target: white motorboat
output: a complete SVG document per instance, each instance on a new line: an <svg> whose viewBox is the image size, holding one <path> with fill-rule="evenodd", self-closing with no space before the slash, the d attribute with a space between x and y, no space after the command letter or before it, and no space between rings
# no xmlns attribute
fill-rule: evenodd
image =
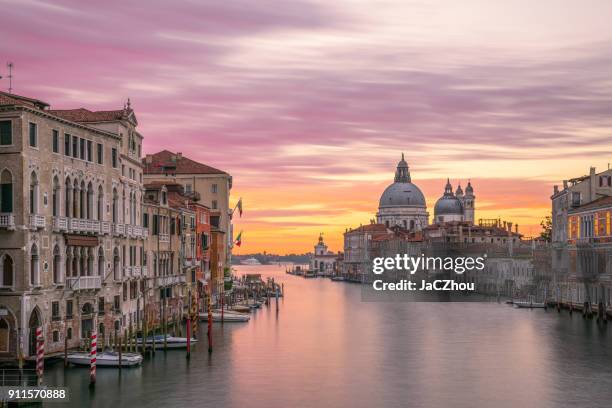
<svg viewBox="0 0 612 408"><path fill-rule="evenodd" d="M250 319L250 315L243 313L234 312L230 311L223 311L223 322L248 322ZM222 316L220 311L212 311L212 322L222 322ZM208 321L208 312L204 312L199 314L200 319L203 321Z"/></svg>
<svg viewBox="0 0 612 408"><path fill-rule="evenodd" d="M137 353L126 352L121 354L121 365L119 362L119 354L120 353L108 350L97 353L96 360L96 367L131 367L140 365L143 359L141 355ZM82 365L89 366L91 363L90 353L84 352L74 352L68 354L67 358L69 363L76 365Z"/></svg>
<svg viewBox="0 0 612 408"><path fill-rule="evenodd" d="M331 277L331 280L334 281L344 281L344 277L339 275L335 275Z"/></svg>
<svg viewBox="0 0 612 408"><path fill-rule="evenodd" d="M514 300L513 305L518 308L545 308L545 303L543 302L522 301L515 301Z"/></svg>
<svg viewBox="0 0 612 408"><path fill-rule="evenodd" d="M169 349L178 349L187 347L187 337L182 337L166 336L166 347ZM147 337L145 344L146 348L151 348L155 343L155 349L164 349L164 336L162 335L153 336ZM192 346L199 341L195 338L191 338L191 344ZM142 344L142 339L138 337L137 343L140 347ZM155 340L155 342L152 341Z"/></svg>

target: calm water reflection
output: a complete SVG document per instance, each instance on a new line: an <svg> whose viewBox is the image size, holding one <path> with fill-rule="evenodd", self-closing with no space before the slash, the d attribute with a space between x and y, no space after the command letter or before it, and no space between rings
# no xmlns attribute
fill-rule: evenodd
<svg viewBox="0 0 612 408"><path fill-rule="evenodd" d="M600 329L594 322L554 312L519 310L498 303L361 303L360 286L323 279L305 279L284 274L284 269L276 266L241 266L237 271L263 273L285 283L286 297L281 299L278 312L274 304L256 312L248 324L214 324L214 353L209 357L203 341L192 355L191 362L186 361L184 351L158 352L155 358L146 360L142 368L122 370L99 369L95 394L89 392L87 369L64 369L60 363L46 369L46 383L70 386L73 406L122 407L214 406L219 407L400 407L612 407L612 327ZM202 330L199 339L206 339Z"/></svg>

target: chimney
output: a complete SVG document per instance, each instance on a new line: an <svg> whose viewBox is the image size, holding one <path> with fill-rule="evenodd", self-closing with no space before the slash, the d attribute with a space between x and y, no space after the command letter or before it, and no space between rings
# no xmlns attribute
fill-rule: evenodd
<svg viewBox="0 0 612 408"><path fill-rule="evenodd" d="M176 157L177 155L177 160L183 159L182 158L182 152L177 152Z"/></svg>
<svg viewBox="0 0 612 408"><path fill-rule="evenodd" d="M510 233L512 233L512 227L513 223L512 222L508 222L507 225L507 231Z"/></svg>
<svg viewBox="0 0 612 408"><path fill-rule="evenodd" d="M557 194L559 191L558 185L554 185L554 190L553 188L554 194Z"/></svg>
<svg viewBox="0 0 612 408"><path fill-rule="evenodd" d="M519 225L517 223L515 226L515 233L519 234L518 233L518 229Z"/></svg>
<svg viewBox="0 0 612 408"><path fill-rule="evenodd" d="M148 154L145 157L145 164L149 165L152 164L152 155Z"/></svg>
<svg viewBox="0 0 612 408"><path fill-rule="evenodd" d="M590 176L592 176L596 174L596 168L594 167L590 167Z"/></svg>
<svg viewBox="0 0 612 408"><path fill-rule="evenodd" d="M568 187L568 182L567 180L563 180L563 185L564 189L567 189Z"/></svg>

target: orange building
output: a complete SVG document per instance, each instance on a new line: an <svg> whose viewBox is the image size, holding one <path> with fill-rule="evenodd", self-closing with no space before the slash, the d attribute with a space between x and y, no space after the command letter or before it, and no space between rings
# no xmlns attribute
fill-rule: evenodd
<svg viewBox="0 0 612 408"><path fill-rule="evenodd" d="M600 243L612 241L611 221L612 209L612 197L602 197L588 204L576 208L568 212L568 221L567 225L568 243L574 243L583 241L600 242Z"/></svg>

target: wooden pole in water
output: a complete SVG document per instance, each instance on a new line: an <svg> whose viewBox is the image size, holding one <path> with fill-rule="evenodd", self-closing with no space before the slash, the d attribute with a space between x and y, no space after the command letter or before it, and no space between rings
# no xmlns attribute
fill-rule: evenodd
<svg viewBox="0 0 612 408"><path fill-rule="evenodd" d="M164 306L163 311L164 309L163 318L163 322L162 327L164 339L164 351L167 351L167 326L166 311L167 307L166 296L164 293Z"/></svg>
<svg viewBox="0 0 612 408"><path fill-rule="evenodd" d="M212 340L212 299L211 301L212 293L212 286L213 285L209 286L208 307L208 330L207 334L208 338L208 353L212 353L213 349Z"/></svg>
<svg viewBox="0 0 612 408"><path fill-rule="evenodd" d="M191 321L192 301L191 286L189 286L188 297L188 311L186 328L187 342L186 357L188 361L190 358L191 335Z"/></svg>
<svg viewBox="0 0 612 408"><path fill-rule="evenodd" d="M90 386L94 386L96 381L96 370L97 348L97 335L95 331L92 331L91 337L90 360Z"/></svg>
<svg viewBox="0 0 612 408"><path fill-rule="evenodd" d="M119 368L121 371L122 365L122 353L121 342L121 338L118 339L119 345L118 353L119 355Z"/></svg>
<svg viewBox="0 0 612 408"><path fill-rule="evenodd" d="M142 337L142 354L144 358L146 351L147 329L147 324L148 324L147 320L146 303L146 289L145 287L145 292L143 292L143 315L142 322L143 326ZM146 284L146 279L145 281L145 286Z"/></svg>
<svg viewBox="0 0 612 408"><path fill-rule="evenodd" d="M67 328L67 323L65 324L64 343L64 367L68 367L68 347Z"/></svg>

